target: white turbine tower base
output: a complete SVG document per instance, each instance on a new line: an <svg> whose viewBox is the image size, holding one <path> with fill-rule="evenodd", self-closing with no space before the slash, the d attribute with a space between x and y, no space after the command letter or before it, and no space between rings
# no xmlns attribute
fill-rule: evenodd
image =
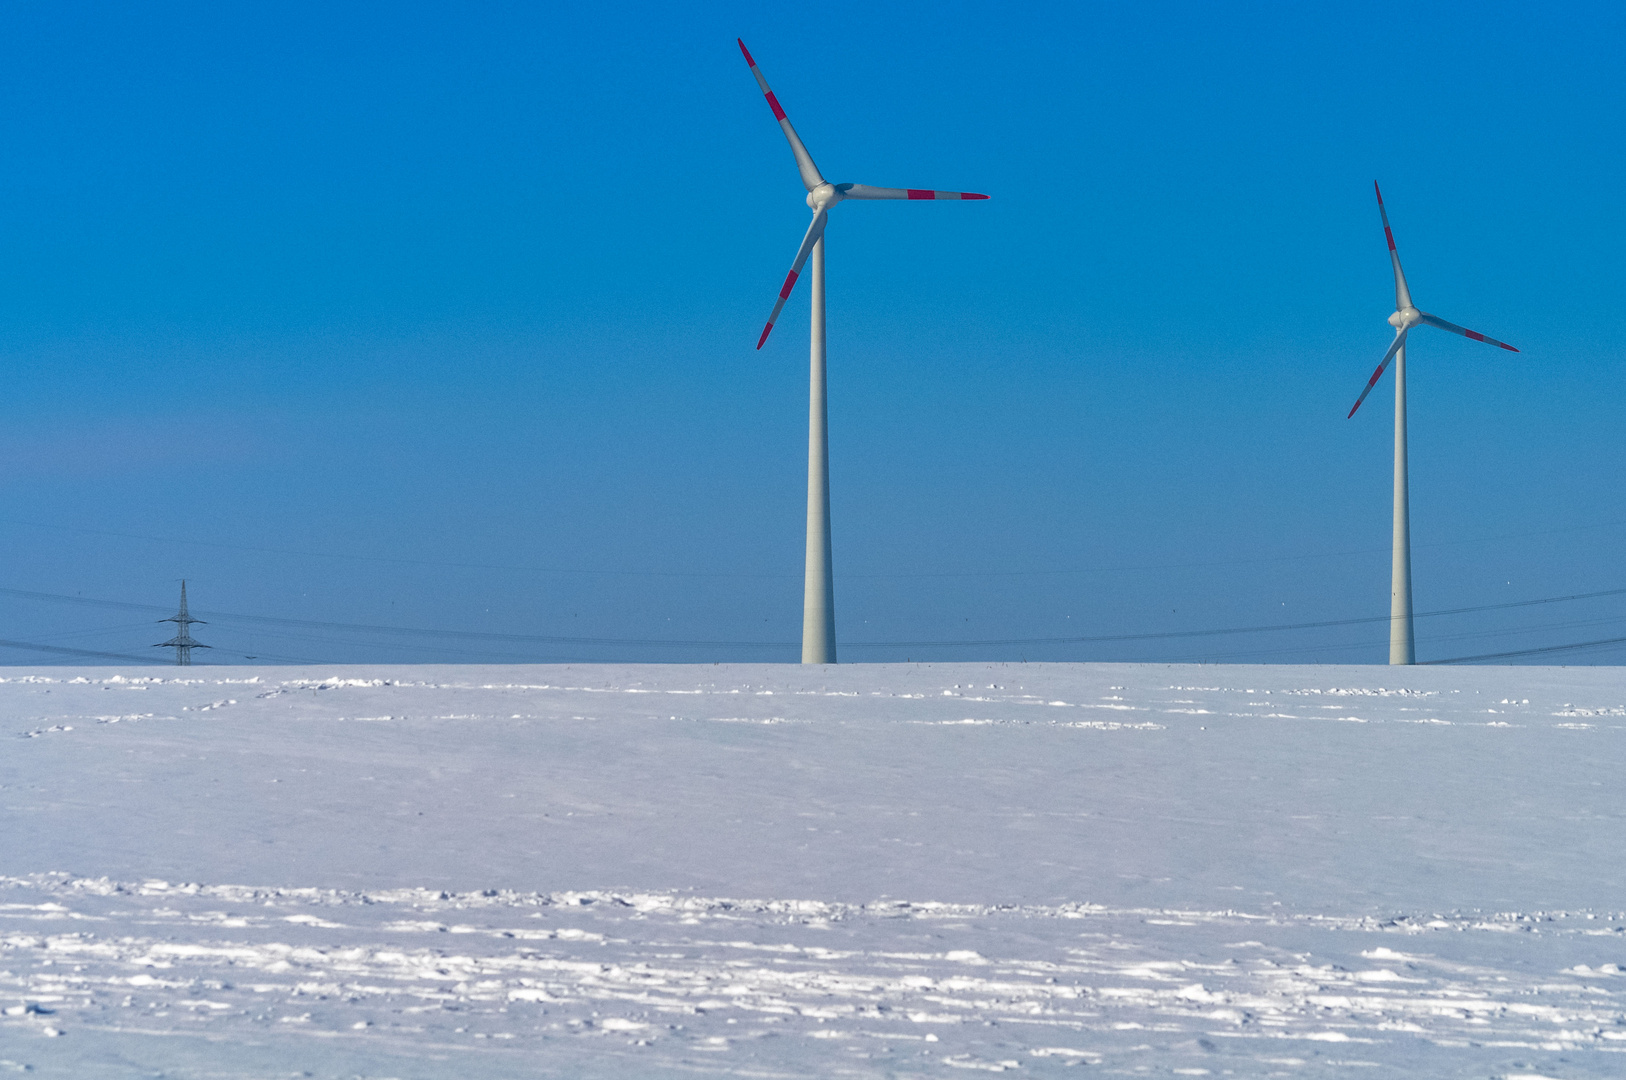
<svg viewBox="0 0 1626 1080"><path fill-rule="evenodd" d="M851 183L831 184L823 178L742 40L736 41L793 153L813 217L756 347L762 349L808 259L812 257L808 489L802 663L836 663L833 569L830 519L827 406L824 236L830 209L844 200L986 200L988 195L964 192L880 187Z"/></svg>
<svg viewBox="0 0 1626 1080"><path fill-rule="evenodd" d="M802 664L824 664L837 662L834 629L834 594L830 520L825 305L825 243L822 235L812 249L808 474Z"/></svg>
<svg viewBox="0 0 1626 1080"><path fill-rule="evenodd" d="M1391 590L1391 626L1389 660L1390 665L1410 665L1415 663L1411 587L1411 558L1409 536L1409 498L1406 391L1406 351L1403 345L1395 354L1395 409L1393 501L1393 536Z"/></svg>
<svg viewBox="0 0 1626 1080"><path fill-rule="evenodd" d="M1352 417L1393 360L1396 367L1390 657L1390 665L1409 665L1415 662L1409 520L1406 377L1406 347L1409 330L1418 325L1428 325L1518 353L1519 349L1417 309L1412 301L1377 182L1373 183L1391 259L1396 291L1396 311L1387 319L1397 334L1348 415Z"/></svg>

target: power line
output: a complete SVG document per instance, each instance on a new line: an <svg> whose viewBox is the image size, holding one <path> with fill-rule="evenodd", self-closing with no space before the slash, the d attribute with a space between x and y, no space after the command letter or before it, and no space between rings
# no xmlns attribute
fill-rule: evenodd
<svg viewBox="0 0 1626 1080"><path fill-rule="evenodd" d="M623 647L722 648L782 648L796 646L797 642L775 641L682 640L518 634L358 624L205 611L213 620L324 630L405 635L455 639ZM1389 615L1348 619L1136 634L961 640L846 642L847 647L894 648L1030 646L1163 640L1337 627L1391 622ZM1519 608L1626 594L1626 588L1416 613L1416 619ZM158 606L0 587L0 594L29 599L147 611L167 611Z"/></svg>
<svg viewBox="0 0 1626 1080"><path fill-rule="evenodd" d="M389 626L373 624L357 624L209 611L204 611L212 620L286 626L310 629L431 636L431 637L544 643L552 644L699 647L784 647L800 643L789 642L648 639L517 634ZM7 588L0 588L0 594L35 600L144 611L168 611L161 606Z"/></svg>
<svg viewBox="0 0 1626 1080"><path fill-rule="evenodd" d="M494 652L489 649L474 650L462 649L433 641L421 642L339 640L314 636L310 634L265 629L250 632L255 633L255 640L273 638L293 641L306 645L353 647L400 651L419 654L426 653L433 657L444 657L448 655L477 658L478 662L488 662L498 659L526 662L540 662L535 654L518 654L503 652ZM427 661L420 660L414 662L436 662L432 659ZM318 663L325 661L308 661Z"/></svg>
<svg viewBox="0 0 1626 1080"><path fill-rule="evenodd" d="M1329 644L1307 645L1286 645L1268 649L1250 649L1242 651L1206 652L1159 658L1163 662L1213 662L1252 657L1313 654L1371 648L1387 647L1388 641L1384 640L1347 641ZM1599 619L1575 620L1531 626L1506 627L1494 630L1424 636L1418 639L1419 646L1496 637L1525 636L1546 631L1604 624L1617 624L1626 619L1625 615ZM1420 665L1458 662L1448 659L1443 660L1417 661ZM1497 656L1523 656L1523 650L1489 655ZM1562 649L1580 646L1557 646Z"/></svg>
<svg viewBox="0 0 1626 1080"><path fill-rule="evenodd" d="M35 640L52 643L68 640L117 634L128 636L130 631L150 629L151 620L134 623L128 623L42 635L37 635Z"/></svg>
<svg viewBox="0 0 1626 1080"><path fill-rule="evenodd" d="M1461 664L1492 660L1505 659L1626 644L1626 636L1609 639L1496 653L1421 662L1425 664L1434 665Z"/></svg>
<svg viewBox="0 0 1626 1080"><path fill-rule="evenodd" d="M846 642L849 647L1009 646L1093 643L1151 640L1309 629L1391 622L1393 616L1374 616L1358 618L1287 624L1263 625L1202 630L1160 632L1139 634L1017 639L995 639L952 641L883 642ZM1626 594L1626 589L1612 589L1588 593L1416 613L1413 618L1421 618L1517 608Z"/></svg>
<svg viewBox="0 0 1626 1080"><path fill-rule="evenodd" d="M9 640L0 640L0 647L62 655L91 658L110 659L132 662L148 665L155 663L155 659L149 656L145 656L75 648Z"/></svg>

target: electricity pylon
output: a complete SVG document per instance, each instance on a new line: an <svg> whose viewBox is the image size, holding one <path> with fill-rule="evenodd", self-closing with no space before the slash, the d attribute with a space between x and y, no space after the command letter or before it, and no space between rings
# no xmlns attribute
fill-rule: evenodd
<svg viewBox="0 0 1626 1080"><path fill-rule="evenodd" d="M187 603L186 584L183 579L181 586L180 607L177 615L160 621L178 623L178 633L172 638L153 647L173 647L176 651L175 663L179 666L190 666L192 648L211 648L194 640L189 634L189 625L200 624L205 621L189 616Z"/></svg>

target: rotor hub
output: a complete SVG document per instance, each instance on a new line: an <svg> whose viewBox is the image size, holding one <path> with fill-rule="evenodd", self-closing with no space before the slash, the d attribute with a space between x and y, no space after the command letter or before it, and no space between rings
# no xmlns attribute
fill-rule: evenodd
<svg viewBox="0 0 1626 1080"><path fill-rule="evenodd" d="M828 209L845 198L845 194L835 185L825 181L811 190L806 197L807 206L815 212Z"/></svg>

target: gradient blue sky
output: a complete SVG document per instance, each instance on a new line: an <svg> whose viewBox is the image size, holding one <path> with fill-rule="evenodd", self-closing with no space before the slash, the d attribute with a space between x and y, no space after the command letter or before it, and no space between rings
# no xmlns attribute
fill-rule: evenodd
<svg viewBox="0 0 1626 1080"><path fill-rule="evenodd" d="M196 5L13 4L0 46L0 363L0 588L170 607L181 576L207 613L572 638L793 643L799 639L806 438L806 292L798 292L765 351L753 345L808 217L792 159L733 42L743 35L824 172L836 181L988 191L992 202L845 204L829 229L832 484L841 658L1383 660L1383 624L1207 639L890 649L855 643L1118 635L1386 615L1392 397L1387 379L1353 421L1344 416L1388 342L1392 289L1371 183L1380 180L1418 304L1519 346L1518 356L1427 330L1410 350L1416 608L1427 611L1625 587L1622 423L1626 218L1622 209L1626 10L1617 5L927 5L818 9L741 5L282 5L256 13ZM413 636L210 616L211 663L251 656L327 660L794 659L795 645L674 647ZM1420 660L1626 635L1626 598L1419 620ZM160 612L31 599L0 593L0 638L145 655ZM0 660L38 664L50 656L0 649Z"/></svg>

